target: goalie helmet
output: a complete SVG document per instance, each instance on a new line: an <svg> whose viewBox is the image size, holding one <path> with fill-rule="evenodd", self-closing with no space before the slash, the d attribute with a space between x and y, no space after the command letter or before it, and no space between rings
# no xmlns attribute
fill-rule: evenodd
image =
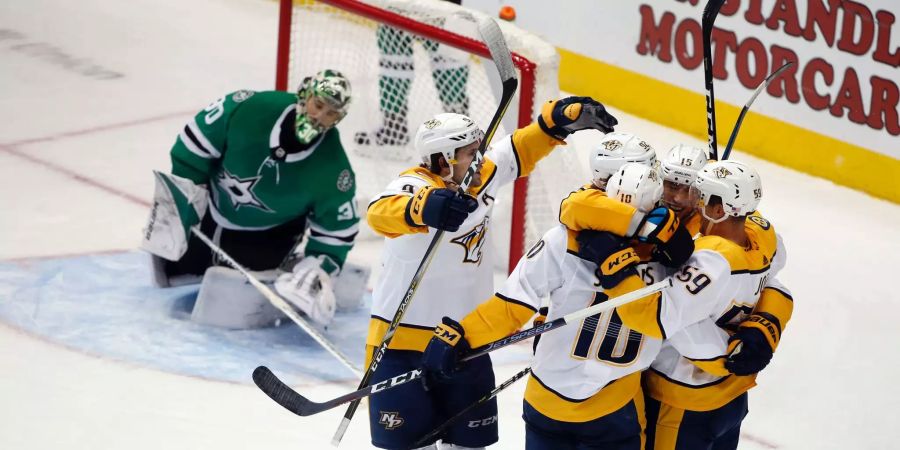
<svg viewBox="0 0 900 450"><path fill-rule="evenodd" d="M311 142L322 133L335 125L346 116L351 98L351 88L350 81L339 71L327 69L319 72L315 76L304 78L299 87L297 93L298 100L295 124L297 136L301 143L306 144ZM328 127L312 123L306 113L306 103L312 97L318 97L331 107L338 111L340 115L336 122Z"/></svg>
<svg viewBox="0 0 900 450"><path fill-rule="evenodd" d="M652 168L656 162L656 152L647 142L631 133L614 132L606 134L590 154L590 165L592 172L592 178L596 185L604 183L624 164L630 162L637 162Z"/></svg>
<svg viewBox="0 0 900 450"><path fill-rule="evenodd" d="M416 133L414 145L422 161L426 166L431 167L432 163L432 155L441 154L450 165L456 163L455 154L457 149L480 141L484 138L484 132L476 125L474 121L465 115L454 113L439 113L429 120L420 125Z"/></svg>
<svg viewBox="0 0 900 450"><path fill-rule="evenodd" d="M703 217L714 223L722 222L727 216L736 217L745 216L755 211L762 197L761 179L757 171L748 165L737 161L728 160L711 162L699 171L693 187L697 192L700 202L698 206ZM705 208L713 195L721 199L725 214L722 218L716 219L711 218L706 215Z"/></svg>
<svg viewBox="0 0 900 450"><path fill-rule="evenodd" d="M659 202L663 191L662 181L656 169L641 163L626 163L608 179L606 187L606 193L608 197L617 199L622 202L633 206L641 212L646 213L655 208Z"/></svg>
<svg viewBox="0 0 900 450"><path fill-rule="evenodd" d="M704 149L683 144L679 144L671 148L665 157L660 162L660 171L664 180L684 185L692 185L696 179L698 171L702 169L708 162L708 158Z"/></svg>

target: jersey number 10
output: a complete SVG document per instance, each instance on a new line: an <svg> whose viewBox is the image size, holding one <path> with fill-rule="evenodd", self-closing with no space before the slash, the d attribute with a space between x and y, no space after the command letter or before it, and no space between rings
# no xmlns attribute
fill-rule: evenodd
<svg viewBox="0 0 900 450"><path fill-rule="evenodd" d="M575 341L571 355L577 359L587 359L596 335L600 333L601 337L596 356L598 360L615 365L626 366L634 362L638 355L642 346L643 335L633 330L628 329L624 344L620 343L623 325L621 320L616 311L614 310L607 313L594 315L584 319ZM608 300L608 296L603 293L596 293L591 306L601 303ZM605 323L599 326L604 314L609 316Z"/></svg>

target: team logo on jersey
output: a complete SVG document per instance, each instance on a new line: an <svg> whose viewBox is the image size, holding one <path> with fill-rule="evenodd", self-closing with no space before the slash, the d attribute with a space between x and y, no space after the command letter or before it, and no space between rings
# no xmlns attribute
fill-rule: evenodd
<svg viewBox="0 0 900 450"><path fill-rule="evenodd" d="M243 102L255 94L255 91L249 90L241 90L232 95L232 100L237 103Z"/></svg>
<svg viewBox="0 0 900 450"><path fill-rule="evenodd" d="M465 251L463 262L470 263L480 264L482 257L482 251L488 226L489 218L485 217L482 223L476 226L471 230L463 235L451 240L450 242L463 246Z"/></svg>
<svg viewBox="0 0 900 450"><path fill-rule="evenodd" d="M770 223L764 218L759 216L751 215L746 218L760 227L764 230L768 230L770 227Z"/></svg>
<svg viewBox="0 0 900 450"><path fill-rule="evenodd" d="M719 166L721 167L716 168L713 172L716 177L720 179L723 179L733 174L733 173L723 166Z"/></svg>
<svg viewBox="0 0 900 450"><path fill-rule="evenodd" d="M272 212L272 209L263 203L253 192L254 187L261 178L261 176L250 177L246 178L240 178L230 174L226 169L217 178L218 186L228 195L234 209L237 210L244 206L254 207L266 212Z"/></svg>
<svg viewBox="0 0 900 450"><path fill-rule="evenodd" d="M406 421L400 417L398 413L394 412L386 412L380 411L379 414L380 419L378 423L384 425L386 430L392 430L397 428L401 426Z"/></svg>
<svg viewBox="0 0 900 450"><path fill-rule="evenodd" d="M354 183L353 178L348 169L344 169L339 173L337 180L337 189L343 192L347 192L352 188Z"/></svg>

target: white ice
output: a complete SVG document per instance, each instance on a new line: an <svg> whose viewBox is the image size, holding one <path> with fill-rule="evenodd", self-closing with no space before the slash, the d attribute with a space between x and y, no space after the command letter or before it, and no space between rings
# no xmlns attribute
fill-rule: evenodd
<svg viewBox="0 0 900 450"><path fill-rule="evenodd" d="M92 255L136 248L152 191L151 169L168 169L168 150L181 126L195 111L223 93L242 88L266 89L273 85L277 3L257 0L133 0L129 2L40 0L6 0L0 6L0 189L0 262L25 267L66 255ZM750 414L744 423L741 449L897 448L900 365L893 351L900 338L893 310L899 299L892 284L899 247L900 206L738 153L733 157L755 164L763 178L765 194L761 207L787 241L790 261L781 278L794 292L795 311L773 363L759 376L759 386L750 392ZM162 449L327 448L342 409L303 419L291 416L247 382L225 382L165 372L137 363L86 354L3 323L0 332L0 449ZM501 442L495 448L522 448L525 437L520 416L523 382L500 394ZM680 141L702 145L697 139L618 112L623 129L636 132L661 149ZM311 376L294 385L318 400L353 389L353 380L326 382ZM344 449L368 448L367 418L361 410L343 443ZM363 243L352 256L355 261L374 263L379 244ZM497 366L498 381L523 367L512 359ZM5 307L35 299L0 297ZM815 148L784 148L816 158ZM598 136L585 133L577 138L587 144ZM120 349L129 350L129 339L120 339ZM755 106L765 109L765 96Z"/></svg>

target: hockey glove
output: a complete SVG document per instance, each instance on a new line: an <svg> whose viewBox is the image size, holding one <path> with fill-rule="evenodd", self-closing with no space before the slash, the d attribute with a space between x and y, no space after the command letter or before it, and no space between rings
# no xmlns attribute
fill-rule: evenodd
<svg viewBox="0 0 900 450"><path fill-rule="evenodd" d="M735 375L743 376L755 374L764 369L772 359L774 348L777 343L780 333L777 319L767 314L754 314L739 325L738 331L729 339L729 344L737 342L735 349L726 359L725 368Z"/></svg>
<svg viewBox="0 0 900 450"><path fill-rule="evenodd" d="M690 234L684 226L679 226L668 241L663 243L657 243L652 252L652 258L668 268L675 268L679 267L685 263L694 251L694 241Z"/></svg>
<svg viewBox="0 0 900 450"><path fill-rule="evenodd" d="M462 325L451 318L444 316L441 324L434 329L434 335L429 342L423 354L422 365L423 374L422 381L424 387L427 391L433 384L448 381L459 368L459 358L470 349L468 343L464 338L465 333Z"/></svg>
<svg viewBox="0 0 900 450"><path fill-rule="evenodd" d="M539 309L537 315L533 321L532 327L537 327L544 324L546 322L548 311L548 307L544 306ZM533 353L535 353L539 342L542 335L538 334L533 341Z"/></svg>
<svg viewBox="0 0 900 450"><path fill-rule="evenodd" d="M569 97L562 99L545 103L538 118L538 124L543 131L556 139L563 140L573 132L586 129L595 129L605 133L614 132L614 126L618 124L617 119L607 112L602 104L589 97Z"/></svg>
<svg viewBox="0 0 900 450"><path fill-rule="evenodd" d="M431 186L425 186L417 191L406 207L406 221L416 226L426 225L433 228L453 232L457 231L469 214L477 209L478 204L476 199L471 196L464 194L458 195L454 190L443 188L435 188Z"/></svg>
<svg viewBox="0 0 900 450"><path fill-rule="evenodd" d="M628 276L638 274L635 267L641 260L635 251L623 238L611 233L592 230L584 230L578 233L577 240L579 247L578 256L598 264L596 274L603 289L610 289L616 286Z"/></svg>
<svg viewBox="0 0 900 450"><path fill-rule="evenodd" d="M336 306L336 302L331 283L330 276L321 268L326 257L323 255L318 257L307 256L294 266L292 272L281 274L275 281L274 288L282 297L317 323L323 325L328 325L334 317Z"/></svg>
<svg viewBox="0 0 900 450"><path fill-rule="evenodd" d="M646 214L641 224L635 237L641 242L646 242L652 244L656 244L665 243L672 239L680 225L680 221L674 211L664 207L657 207Z"/></svg>

